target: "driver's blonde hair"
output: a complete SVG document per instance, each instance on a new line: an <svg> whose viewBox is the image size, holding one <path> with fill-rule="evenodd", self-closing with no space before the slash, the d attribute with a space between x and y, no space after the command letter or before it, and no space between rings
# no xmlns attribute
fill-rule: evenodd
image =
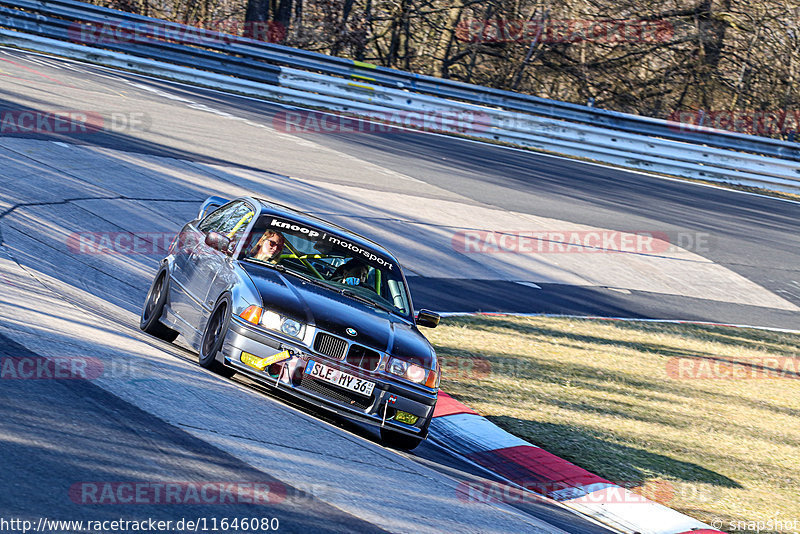
<svg viewBox="0 0 800 534"><path fill-rule="evenodd" d="M251 255L257 255L260 251L262 246L265 241L274 236L278 237L280 241L280 245L277 253L280 253L285 243L285 237L281 233L270 230L267 230L261 237L251 249Z"/></svg>

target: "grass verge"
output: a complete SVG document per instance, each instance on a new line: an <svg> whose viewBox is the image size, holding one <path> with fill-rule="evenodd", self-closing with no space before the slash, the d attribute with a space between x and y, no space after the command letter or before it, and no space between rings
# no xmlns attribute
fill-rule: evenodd
<svg viewBox="0 0 800 534"><path fill-rule="evenodd" d="M761 520L760 533L796 532L800 522L800 335L727 327L535 317L531 318L480 316L444 319L438 329L427 332L443 364L442 389L487 417L503 429L603 477L628 486L634 483L647 497L707 523L717 520L729 531L757 530L756 522ZM777 520L785 523L774 528L765 522ZM786 528L795 518L798 526Z"/></svg>

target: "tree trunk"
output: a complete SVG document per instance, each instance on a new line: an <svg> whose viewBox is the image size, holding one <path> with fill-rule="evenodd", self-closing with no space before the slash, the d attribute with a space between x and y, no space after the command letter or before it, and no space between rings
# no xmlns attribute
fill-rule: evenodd
<svg viewBox="0 0 800 534"><path fill-rule="evenodd" d="M266 41L269 37L268 26L270 11L270 5L269 0L248 0L245 18L244 36L253 39Z"/></svg>
<svg viewBox="0 0 800 534"><path fill-rule="evenodd" d="M273 20L283 31L283 35L285 36L290 25L292 9L292 0L280 0L278 4L277 11Z"/></svg>
<svg viewBox="0 0 800 534"><path fill-rule="evenodd" d="M448 11L446 19L438 40L434 48L433 54L434 62L434 75L447 79L449 72L449 65L447 61L452 44L455 37L457 27L461 18L465 5L464 0L456 0Z"/></svg>

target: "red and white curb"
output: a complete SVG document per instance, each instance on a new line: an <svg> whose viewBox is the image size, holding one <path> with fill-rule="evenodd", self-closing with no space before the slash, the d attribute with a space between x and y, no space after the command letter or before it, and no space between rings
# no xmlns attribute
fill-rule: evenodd
<svg viewBox="0 0 800 534"><path fill-rule="evenodd" d="M645 534L707 534L720 532L703 523L615 484L504 431L470 408L440 391L430 430L430 438L525 490L512 489L504 493L495 489L481 495L481 490L477 489L478 498L516 499L526 490L542 494L564 505L623 532ZM465 488L465 497L470 499L470 488Z"/></svg>

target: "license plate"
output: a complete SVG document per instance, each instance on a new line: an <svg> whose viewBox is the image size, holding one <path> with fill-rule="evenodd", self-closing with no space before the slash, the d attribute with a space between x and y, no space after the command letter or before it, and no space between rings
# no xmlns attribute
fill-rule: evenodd
<svg viewBox="0 0 800 534"><path fill-rule="evenodd" d="M371 396L376 383L365 380L350 374L314 361L310 360L305 368L304 373L309 376L335 385L365 396Z"/></svg>

